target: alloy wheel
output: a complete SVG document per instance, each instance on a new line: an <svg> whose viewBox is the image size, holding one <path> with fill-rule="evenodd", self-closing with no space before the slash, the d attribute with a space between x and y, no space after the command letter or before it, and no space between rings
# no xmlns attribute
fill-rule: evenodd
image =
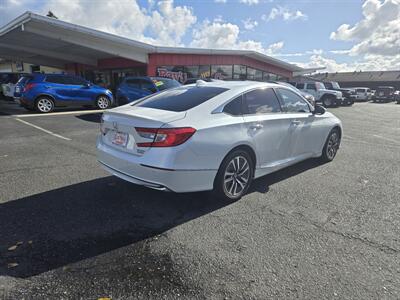
<svg viewBox="0 0 400 300"><path fill-rule="evenodd" d="M109 107L109 99L106 97L102 96L98 98L97 103L98 107L101 109L105 109Z"/></svg>
<svg viewBox="0 0 400 300"><path fill-rule="evenodd" d="M335 156L339 147L339 137L337 132L334 132L330 135L326 149L326 154L328 159L332 160Z"/></svg>
<svg viewBox="0 0 400 300"><path fill-rule="evenodd" d="M242 194L245 190L248 184L250 177L250 166L248 160L243 156L236 156L229 162L226 168L224 175L224 179L223 186L226 194L233 198L237 197L237 196Z"/></svg>
<svg viewBox="0 0 400 300"><path fill-rule="evenodd" d="M39 111L45 113L49 112L53 109L53 105L52 101L46 98L40 98L37 103L37 107Z"/></svg>

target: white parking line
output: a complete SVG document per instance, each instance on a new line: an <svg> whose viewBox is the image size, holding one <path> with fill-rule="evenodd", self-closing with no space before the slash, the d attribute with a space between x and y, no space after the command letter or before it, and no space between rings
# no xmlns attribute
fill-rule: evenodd
<svg viewBox="0 0 400 300"><path fill-rule="evenodd" d="M383 136L377 135L372 135L375 137L383 139L389 141L397 143L400 143L400 141L389 138Z"/></svg>
<svg viewBox="0 0 400 300"><path fill-rule="evenodd" d="M28 122L18 118L15 118L15 120L16 120L27 125L35 128L53 136L62 139L66 140L71 141L71 139L60 135L52 132L52 131L47 130L43 128Z"/></svg>
<svg viewBox="0 0 400 300"><path fill-rule="evenodd" d="M61 112L57 112L42 114L38 113L34 114L22 114L10 115L10 117L22 118L25 117L40 117L47 116L66 115L75 115L73 114L81 115L95 113L100 113L104 111L105 110L87 110L83 111L71 111Z"/></svg>

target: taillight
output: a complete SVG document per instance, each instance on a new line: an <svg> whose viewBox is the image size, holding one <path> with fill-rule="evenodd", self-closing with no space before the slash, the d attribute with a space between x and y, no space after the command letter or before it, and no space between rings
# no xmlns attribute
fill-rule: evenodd
<svg viewBox="0 0 400 300"><path fill-rule="evenodd" d="M143 138L150 140L147 142L136 143L138 147L171 147L176 146L182 144L188 140L196 131L196 129L189 127L184 127L180 128L135 128L137 133Z"/></svg>
<svg viewBox="0 0 400 300"><path fill-rule="evenodd" d="M34 83L29 83L25 85L23 92L27 92L28 91L37 85Z"/></svg>

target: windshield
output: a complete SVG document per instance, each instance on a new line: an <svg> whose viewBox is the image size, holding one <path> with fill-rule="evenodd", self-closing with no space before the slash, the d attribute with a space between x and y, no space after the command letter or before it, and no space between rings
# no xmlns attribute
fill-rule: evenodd
<svg viewBox="0 0 400 300"><path fill-rule="evenodd" d="M153 78L151 78L154 84L155 84L159 91L163 91L164 90L181 86L181 85L178 81L171 79Z"/></svg>
<svg viewBox="0 0 400 300"><path fill-rule="evenodd" d="M151 108L170 111L179 112L188 110L203 103L212 98L228 90L229 89L224 88L214 87L195 87L191 86L189 87L185 86L185 87L175 89L167 90L161 93L155 94L148 97L134 105L135 106Z"/></svg>

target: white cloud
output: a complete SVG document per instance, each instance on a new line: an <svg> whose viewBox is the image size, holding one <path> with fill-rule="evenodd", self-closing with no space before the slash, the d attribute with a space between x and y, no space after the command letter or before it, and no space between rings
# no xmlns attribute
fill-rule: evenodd
<svg viewBox="0 0 400 300"><path fill-rule="evenodd" d="M354 25L344 24L340 25L336 31L331 33L330 38L334 40L350 41L356 43L348 50L331 51L335 54L343 54L361 58L363 59L354 66L363 70L386 70L400 69L400 0L387 0L383 1L377 0L366 0L362 7L363 19Z"/></svg>
<svg viewBox="0 0 400 300"><path fill-rule="evenodd" d="M269 55L275 55L278 51L282 49L284 45L284 43L283 41L279 41L281 42L274 43L268 46L268 47L265 51L266 54Z"/></svg>
<svg viewBox="0 0 400 300"><path fill-rule="evenodd" d="M212 22L206 20L199 26L193 30L193 39L190 45L191 47L202 48L227 49L235 49L256 51L262 53L269 55L273 55L283 48L284 44L282 41L272 44L265 48L261 42L252 40L239 40L240 31L239 27L235 24L230 23Z"/></svg>
<svg viewBox="0 0 400 300"><path fill-rule="evenodd" d="M245 20L242 20L243 25L246 30L253 30L258 26L258 22L255 20L251 20L253 19L249 18Z"/></svg>
<svg viewBox="0 0 400 300"><path fill-rule="evenodd" d="M259 0L239 0L239 2L245 4L250 5L254 5L259 3Z"/></svg>
<svg viewBox="0 0 400 300"><path fill-rule="evenodd" d="M141 8L136 0L124 1L101 1L101 5L98 1L86 0L48 0L40 1L40 6L36 0L0 0L0 15L5 19L11 19L28 9L28 7L35 7L34 11L41 14L45 14L50 10L61 20L85 26L99 30L150 43L174 46L183 46L182 38L197 20L191 8L186 6L175 6L173 0L166 0L160 1L148 0L148 9Z"/></svg>
<svg viewBox="0 0 400 300"><path fill-rule="evenodd" d="M214 0L214 2L219 3L227 3L227 0Z"/></svg>
<svg viewBox="0 0 400 300"><path fill-rule="evenodd" d="M173 0L164 0L166 1L159 2L158 5L159 10L153 11L149 25L154 34L158 37L155 43L162 45L181 45L181 40L188 28L190 28L197 20L193 13L191 9L185 6L178 6L174 7Z"/></svg>
<svg viewBox="0 0 400 300"><path fill-rule="evenodd" d="M353 41L357 43L350 49L349 54L354 56L357 55L371 54L384 55L397 55L400 51L400 0L387 0L383 2L376 0L367 0L362 7L364 18L353 26L352 27L348 24L342 24L336 31L331 33L330 38L334 40Z"/></svg>
<svg viewBox="0 0 400 300"><path fill-rule="evenodd" d="M264 14L264 15L261 16L262 20L266 21L270 21L276 19L281 18L285 21L302 20L307 20L308 16L301 11L299 10L291 10L287 7L279 6L272 8L268 16Z"/></svg>
<svg viewBox="0 0 400 300"><path fill-rule="evenodd" d="M191 45L192 47L207 48L230 48L234 47L237 43L238 37L240 31L238 26L234 24L230 23L211 22L206 20L199 27L194 29L193 32Z"/></svg>

